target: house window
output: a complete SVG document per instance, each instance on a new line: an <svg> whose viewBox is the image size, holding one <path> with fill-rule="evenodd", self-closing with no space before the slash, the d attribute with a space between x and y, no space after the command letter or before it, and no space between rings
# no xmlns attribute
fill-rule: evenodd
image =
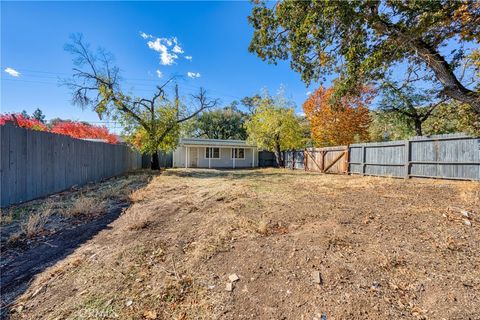
<svg viewBox="0 0 480 320"><path fill-rule="evenodd" d="M205 158L218 159L220 159L220 153L219 148L215 148L207 147L205 150Z"/></svg>
<svg viewBox="0 0 480 320"><path fill-rule="evenodd" d="M232 160L233 158L238 159L245 159L245 152L244 148L233 148L232 151Z"/></svg>

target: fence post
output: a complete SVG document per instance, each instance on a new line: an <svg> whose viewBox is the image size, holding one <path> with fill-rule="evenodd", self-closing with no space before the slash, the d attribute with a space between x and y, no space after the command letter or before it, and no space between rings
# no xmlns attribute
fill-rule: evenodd
<svg viewBox="0 0 480 320"><path fill-rule="evenodd" d="M348 144L345 150L345 164L346 168L345 173L348 174L350 173L349 163L350 161L349 157L350 153L350 151L349 153L350 148Z"/></svg>
<svg viewBox="0 0 480 320"><path fill-rule="evenodd" d="M325 151L323 150L321 150L321 166L320 168L322 173L324 173L325 161Z"/></svg>
<svg viewBox="0 0 480 320"><path fill-rule="evenodd" d="M365 175L366 167L365 161L366 159L365 145L362 145L362 168L361 175L363 176Z"/></svg>
<svg viewBox="0 0 480 320"><path fill-rule="evenodd" d="M297 151L293 150L292 153L292 170L295 170L295 152Z"/></svg>
<svg viewBox="0 0 480 320"><path fill-rule="evenodd" d="M405 151L405 179L411 178L410 177L410 163L411 159L410 152L410 139L408 139L407 141L406 139L405 146L406 150Z"/></svg>

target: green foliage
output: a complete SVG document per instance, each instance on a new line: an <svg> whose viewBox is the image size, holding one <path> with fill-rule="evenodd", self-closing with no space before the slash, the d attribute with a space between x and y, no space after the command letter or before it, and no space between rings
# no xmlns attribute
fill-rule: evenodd
<svg viewBox="0 0 480 320"><path fill-rule="evenodd" d="M480 116L475 112L471 106L455 102L441 105L434 111L433 116L426 121L424 125L424 129L427 135L462 132L474 136L480 137Z"/></svg>
<svg viewBox="0 0 480 320"><path fill-rule="evenodd" d="M380 111L372 112L372 121L369 127L369 133L372 141L386 141L403 140L415 136L415 131L413 125L406 116L400 113L394 112Z"/></svg>
<svg viewBox="0 0 480 320"><path fill-rule="evenodd" d="M300 148L304 147L306 142L305 135L305 126L296 115L293 108L288 107L288 103L281 95L274 99L269 96L264 96L258 103L255 112L245 124L249 142L254 143L261 149L275 152Z"/></svg>
<svg viewBox="0 0 480 320"><path fill-rule="evenodd" d="M155 107L154 116L155 114L153 121L151 112L144 112L137 115L145 122L148 123L148 131L142 126L138 125L138 122L130 117L121 117L121 122L124 127L124 139L141 152L151 154L157 152L158 150L167 151L171 151L177 146L178 140L180 134L181 126L177 121L177 114L178 110L174 104L165 101L164 103Z"/></svg>
<svg viewBox="0 0 480 320"><path fill-rule="evenodd" d="M440 104L432 113L432 115L423 123L423 131L424 135L429 135L453 133L461 132L475 136L480 136L480 116L468 105L455 102ZM396 112L377 111L373 115L373 121L369 129L371 141L402 140L415 136L415 130L414 125L411 120L403 114Z"/></svg>
<svg viewBox="0 0 480 320"><path fill-rule="evenodd" d="M192 135L199 137L213 139L227 139L245 140L247 137L246 131L244 127L245 120L247 119L247 115L239 110L234 105L219 109L205 112L200 115L190 124L191 126Z"/></svg>
<svg viewBox="0 0 480 320"><path fill-rule="evenodd" d="M32 116L33 118L45 124L45 116L42 111L42 110L38 108L33 112Z"/></svg>

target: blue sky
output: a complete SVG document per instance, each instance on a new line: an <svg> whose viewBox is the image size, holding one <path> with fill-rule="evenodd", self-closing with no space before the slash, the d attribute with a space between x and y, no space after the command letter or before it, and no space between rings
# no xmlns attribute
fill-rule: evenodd
<svg viewBox="0 0 480 320"><path fill-rule="evenodd" d="M1 112L19 112L24 109L29 113L39 106L49 119L57 117L91 121L98 121L96 114L71 105L68 88L58 86L58 78L70 76L72 67L71 55L63 49L71 34L80 32L93 47L101 46L113 53L125 79L124 87L137 95L151 95L155 86L173 74L182 75L179 81L180 95L186 95L202 86L206 88L211 97L220 98L223 104L257 93L266 86L273 94L284 84L287 97L297 103L297 110L301 113L301 105L310 89L306 88L299 75L290 69L288 62L282 62L277 65L270 65L247 51L253 30L246 20L252 8L249 2L51 2L1 2ZM173 52L174 43L169 48L166 40L160 40L160 44L167 45L169 54L175 54L179 57L170 65L163 65L160 53L148 47L148 41L152 42L151 47L161 50L155 43L158 37L173 40L174 36L177 40L183 54ZM188 78L188 72L201 74L199 78ZM16 77L14 72L5 72L6 67L21 73ZM157 70L163 73L163 78L157 78ZM169 56L164 56L164 62L169 62ZM152 36L143 38L141 32ZM191 61L186 58L191 55Z"/></svg>

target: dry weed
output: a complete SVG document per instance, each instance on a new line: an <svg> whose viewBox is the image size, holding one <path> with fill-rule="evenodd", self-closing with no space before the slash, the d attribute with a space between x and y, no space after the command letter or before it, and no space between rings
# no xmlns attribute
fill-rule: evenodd
<svg viewBox="0 0 480 320"><path fill-rule="evenodd" d="M146 188L142 188L132 192L129 197L132 202L140 202L144 200L147 196L148 195L148 191Z"/></svg>
<svg viewBox="0 0 480 320"><path fill-rule="evenodd" d="M480 205L480 183L476 183L474 184L464 184L460 186L460 198L467 203L471 204L473 208L474 207L479 207Z"/></svg>
<svg viewBox="0 0 480 320"><path fill-rule="evenodd" d="M137 210L131 210L128 214L128 229L131 230L141 230L147 228L151 223L151 221L146 217L144 213L140 212Z"/></svg>
<svg viewBox="0 0 480 320"><path fill-rule="evenodd" d="M8 224L12 222L14 220L15 216L14 210L10 209L9 208L8 212L3 212L6 210L1 210L0 215L0 225Z"/></svg>
<svg viewBox="0 0 480 320"><path fill-rule="evenodd" d="M81 194L74 202L70 208L63 212L63 215L67 217L74 217L85 216L89 217L97 215L101 213L105 210L106 206L105 201L97 199L94 197L87 197Z"/></svg>
<svg viewBox="0 0 480 320"><path fill-rule="evenodd" d="M30 215L25 223L21 227L21 232L29 238L31 238L39 234L44 231L46 225L50 217L53 213L53 202L46 202L41 206L35 214Z"/></svg>
<svg viewBox="0 0 480 320"><path fill-rule="evenodd" d="M263 219L259 221L257 229L257 232L262 235L267 235L268 233L269 228L269 224L268 220L264 219Z"/></svg>

